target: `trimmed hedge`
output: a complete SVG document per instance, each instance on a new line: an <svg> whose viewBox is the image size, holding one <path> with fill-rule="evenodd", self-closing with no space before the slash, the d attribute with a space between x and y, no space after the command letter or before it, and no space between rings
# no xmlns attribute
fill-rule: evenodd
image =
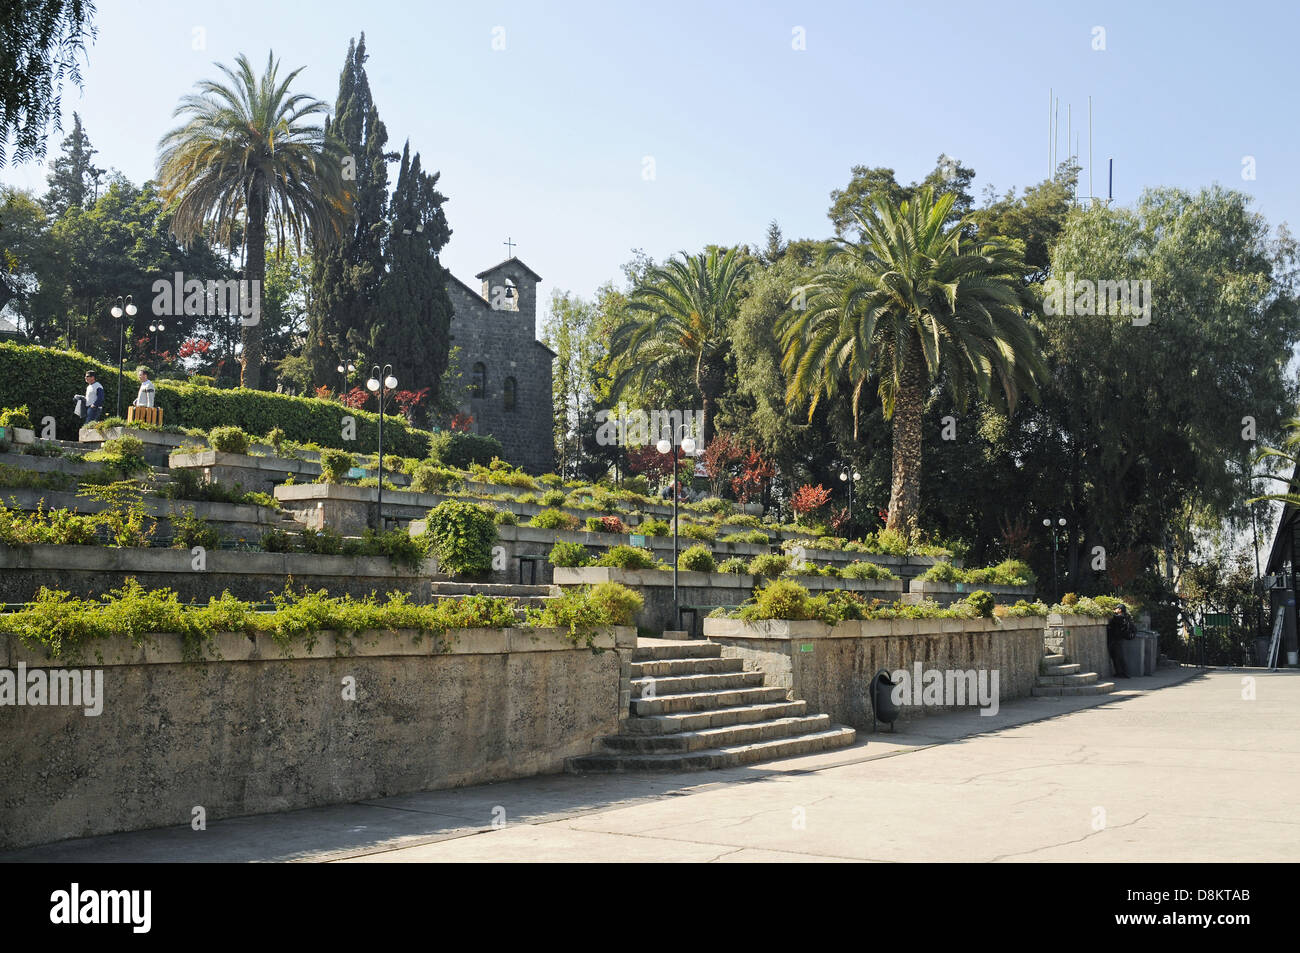
<svg viewBox="0 0 1300 953"><path fill-rule="evenodd" d="M221 389L159 379L156 383L156 403L163 409L165 425L209 430L219 426L233 426L253 435L265 434L274 428L281 428L288 440L353 451L378 445L378 414L349 408L331 401L243 389ZM84 371L94 369L105 390L105 416L115 415L118 377L117 369L78 352L0 341L0 408L26 404L39 433L44 416L54 416L60 439L75 439L81 422L72 412L75 397L85 392ZM431 433L408 427L402 418L385 415L384 452L423 459L429 455ZM124 369L122 384L122 414L133 401L139 386L131 371ZM342 440L344 416L355 418L355 440Z"/></svg>

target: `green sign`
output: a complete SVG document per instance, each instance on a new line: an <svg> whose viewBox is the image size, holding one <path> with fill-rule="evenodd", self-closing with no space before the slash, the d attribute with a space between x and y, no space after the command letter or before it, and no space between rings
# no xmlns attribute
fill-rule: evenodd
<svg viewBox="0 0 1300 953"><path fill-rule="evenodd" d="M810 652L814 651L814 643L802 643L800 646L800 652Z"/></svg>
<svg viewBox="0 0 1300 953"><path fill-rule="evenodd" d="M631 546L646 547L646 537L643 535L635 534L631 534L629 538Z"/></svg>
<svg viewBox="0 0 1300 953"><path fill-rule="evenodd" d="M360 479L365 478L367 472L363 469L358 467L353 467L348 471L347 478L352 479Z"/></svg>

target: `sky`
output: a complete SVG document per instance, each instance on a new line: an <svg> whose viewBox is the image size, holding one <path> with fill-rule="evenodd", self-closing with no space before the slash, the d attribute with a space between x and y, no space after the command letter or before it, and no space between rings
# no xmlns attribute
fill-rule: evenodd
<svg viewBox="0 0 1300 953"><path fill-rule="evenodd" d="M99 0L83 88L64 95L64 129L78 111L102 166L116 168L138 183L154 175L157 147L180 97L243 51L259 70L271 49L286 68L305 67L294 86L333 105L348 41L365 31L371 88L395 150L407 139L426 169L439 169L452 236L442 260L463 281L507 256L507 247L543 277L540 302L555 288L589 296L640 248L657 260L709 244L760 243L774 218L788 238L828 238L829 192L848 183L854 165L891 166L903 183L921 179L944 152L976 170L975 191L1031 185L1048 175L1049 88L1060 99L1059 155L1066 156L1066 106L1072 104L1086 194L1089 173L1088 96L1093 103L1093 194L1105 196L1107 159L1114 157L1114 200L1130 205L1147 186L1196 189L1217 183L1249 193L1270 224L1300 225L1300 138L1294 116L1293 48L1300 12L1295 3L820 3L816 2L480 3ZM0 182L45 191L46 165L0 169ZM50 141L46 162L58 154L58 133ZM1249 156L1255 177L1242 177Z"/></svg>

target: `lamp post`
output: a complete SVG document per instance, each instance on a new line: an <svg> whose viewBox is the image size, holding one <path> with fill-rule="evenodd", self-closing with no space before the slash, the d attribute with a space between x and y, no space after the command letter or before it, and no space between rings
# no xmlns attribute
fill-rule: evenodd
<svg viewBox="0 0 1300 953"><path fill-rule="evenodd" d="M383 532L382 502L383 480L383 427L386 398L386 393L396 389L398 382L392 374L392 364L385 364L381 372L379 365L372 367L372 374L366 385L368 390L377 395L379 407L377 511L377 530Z"/></svg>
<svg viewBox="0 0 1300 953"><path fill-rule="evenodd" d="M662 438L656 444L657 450L663 454L672 453L673 467L672 495L673 501L673 592L674 618L680 626L680 612L678 582L678 489L677 454L674 439ZM688 436L680 440L681 450L689 457L694 453L696 446L693 438ZM679 425L678 431L685 430L687 424Z"/></svg>
<svg viewBox="0 0 1300 953"><path fill-rule="evenodd" d="M1057 572L1057 553L1059 534L1063 533L1068 521L1062 517L1057 519L1055 525L1050 518L1043 518L1043 525L1049 529L1051 533L1053 546L1053 577L1054 599L1058 603L1060 599L1059 584Z"/></svg>
<svg viewBox="0 0 1300 953"><path fill-rule="evenodd" d="M861 477L861 473L855 470L851 472L845 468L839 475L840 480L847 484L848 496L848 524L849 536L852 537L853 519L853 500L855 489L853 485L848 483L851 475L853 483L860 481Z"/></svg>
<svg viewBox="0 0 1300 953"><path fill-rule="evenodd" d="M341 380L340 399L345 395L348 376L356 371L354 363L348 362L346 364L340 363L335 369L341 374Z"/></svg>
<svg viewBox="0 0 1300 953"><path fill-rule="evenodd" d="M156 362L158 351L158 340L157 336L159 332L165 330L165 326L163 322L159 321L158 322L150 325L149 329L154 335L154 342L153 353Z"/></svg>
<svg viewBox="0 0 1300 953"><path fill-rule="evenodd" d="M111 311L112 316L118 320L119 342L119 372L117 384L116 416L120 418L122 411L122 384L124 353L124 315L134 316L137 312L137 308L133 303L133 295L128 295L124 298L119 295Z"/></svg>

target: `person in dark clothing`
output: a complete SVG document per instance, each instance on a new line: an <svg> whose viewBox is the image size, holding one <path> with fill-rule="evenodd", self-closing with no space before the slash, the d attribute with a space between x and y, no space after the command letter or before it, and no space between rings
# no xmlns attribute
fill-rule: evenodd
<svg viewBox="0 0 1300 953"><path fill-rule="evenodd" d="M1127 640L1135 637L1135 628L1125 606L1121 604L1115 610L1107 625L1107 645L1115 677L1130 678L1125 664L1123 652L1123 643Z"/></svg>

